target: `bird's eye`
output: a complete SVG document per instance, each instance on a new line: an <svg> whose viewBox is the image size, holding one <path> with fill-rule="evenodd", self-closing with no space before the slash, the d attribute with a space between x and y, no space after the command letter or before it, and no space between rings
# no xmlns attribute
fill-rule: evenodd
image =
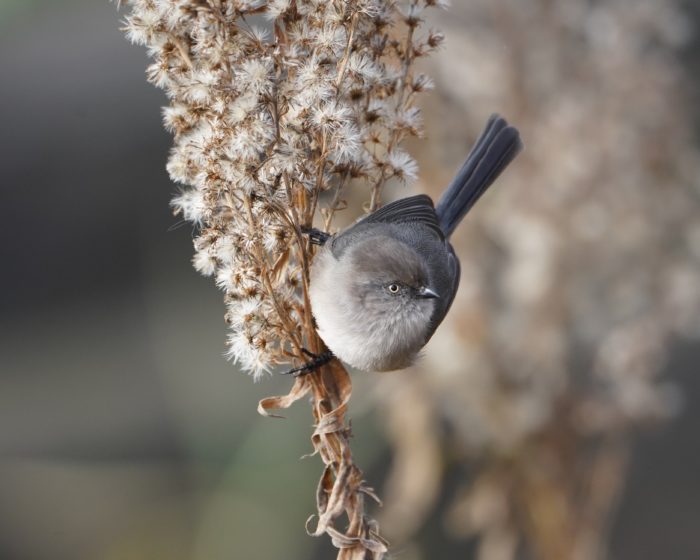
<svg viewBox="0 0 700 560"><path fill-rule="evenodd" d="M400 288L399 284L393 283L388 286L389 293L396 294L399 292Z"/></svg>

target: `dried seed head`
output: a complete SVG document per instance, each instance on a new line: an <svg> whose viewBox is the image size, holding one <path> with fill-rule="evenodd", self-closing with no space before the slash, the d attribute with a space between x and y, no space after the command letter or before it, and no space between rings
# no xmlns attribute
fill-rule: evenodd
<svg viewBox="0 0 700 560"><path fill-rule="evenodd" d="M193 264L200 273L212 276L226 295L228 321L231 331L228 355L257 376L285 358L284 349L304 343L298 338L304 318L295 311L303 300L299 252L291 225L295 220L310 221L309 208L320 192L338 187L350 178L367 181L377 192L391 175L405 181L416 178L416 162L397 146L406 135L420 134L420 118L410 93L428 89L429 79L413 75L411 52L421 46L410 34L409 50L400 55L390 39L403 24L413 29L421 23L424 9L439 4L435 1L351 0L342 3L317 0L238 0L216 4L194 0L132 0L126 20L127 36L134 42L146 45L153 60L147 72L149 81L165 90L172 103L162 111L164 126L176 136L167 169L172 179L185 187L171 201L175 212L199 228ZM245 14L262 13L273 26L257 27L242 18ZM257 305L254 316L247 307Z"/></svg>

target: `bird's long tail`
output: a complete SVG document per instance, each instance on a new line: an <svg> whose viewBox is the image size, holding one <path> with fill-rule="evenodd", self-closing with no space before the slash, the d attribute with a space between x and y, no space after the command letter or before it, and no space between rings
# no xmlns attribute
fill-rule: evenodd
<svg viewBox="0 0 700 560"><path fill-rule="evenodd" d="M495 114L490 117L484 130L456 175L439 200L436 211L443 231L448 238L463 218L482 195L523 148L518 130L507 123L505 119Z"/></svg>

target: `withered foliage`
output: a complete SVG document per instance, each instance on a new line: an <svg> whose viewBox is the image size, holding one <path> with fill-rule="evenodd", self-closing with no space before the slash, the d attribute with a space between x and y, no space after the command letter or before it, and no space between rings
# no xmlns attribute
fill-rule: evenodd
<svg viewBox="0 0 700 560"><path fill-rule="evenodd" d="M225 295L230 357L257 378L277 364L299 364L307 359L303 350L320 353L323 345L316 335L308 298L309 267L315 250L301 232L319 214L326 231L332 229L335 213L344 206L344 190L366 188L369 210L380 205L382 188L389 179L414 179L417 168L413 159L399 147L404 137L421 134L420 112L414 105L416 94L431 87L430 79L413 71L414 61L441 46L441 33L420 31L425 9L444 6L444 0L243 0L132 0L127 3L126 33L133 42L145 45L153 61L147 71L149 81L165 91L171 103L163 111L165 126L175 137L167 168L172 179L183 187L173 203L176 213L197 226L193 264L201 273L213 276ZM351 456L345 415L352 384L343 366L336 362L296 381L289 395L262 400L259 412L287 407L306 394L311 394L316 428L311 441L326 467L318 489L318 521L306 524L311 535L329 534L343 558L381 558L387 549L374 523L364 515L364 497L372 496ZM348 519L347 530L335 526L343 513ZM325 191L330 204L318 203Z"/></svg>

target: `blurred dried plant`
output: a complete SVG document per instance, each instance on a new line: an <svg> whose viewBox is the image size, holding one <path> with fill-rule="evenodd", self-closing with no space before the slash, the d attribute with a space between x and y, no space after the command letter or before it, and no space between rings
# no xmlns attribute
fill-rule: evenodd
<svg viewBox="0 0 700 560"><path fill-rule="evenodd" d="M445 0L263 0L130 0L125 32L132 41L146 46L154 62L147 69L148 80L165 91L171 102L163 111L165 126L175 137L167 168L172 179L184 187L173 203L176 213L196 225L194 267L203 274L213 276L225 295L229 356L257 379L273 366L307 360L304 351L322 352L322 344L316 335L308 299L309 266L314 248L301 232L319 212L326 230L332 229L334 214L344 206L344 190L352 183L368 186L369 210L380 205L382 188L389 179L414 179L417 164L399 147L404 137L421 134L420 112L414 105L415 94L432 87L428 77L413 72L414 61L439 47L443 36L436 32L420 33L424 9L444 6ZM297 379L289 395L261 400L259 412L286 407L310 392L315 420L314 447L326 465L317 493L318 523L307 531L313 535L330 534L341 558L381 558L387 549L374 521L364 515L363 496L375 497L352 458L345 412L351 389L350 377L340 363L334 362L319 371ZM341 532L334 524L345 512L349 527ZM318 201L327 192L327 206Z"/></svg>
<svg viewBox="0 0 700 560"><path fill-rule="evenodd" d="M478 122L495 107L519 126L529 145L515 172L506 175L459 230L453 241L463 256L462 284L452 311L428 347L423 371L387 378L381 392L397 461L389 480L382 526L394 540L407 540L434 510L444 471L470 473L445 522L454 535L478 537L481 560L537 559L604 559L610 521L622 487L634 430L646 423L668 417L679 404L676 388L658 378L672 337L700 333L700 207L697 184L700 170L683 92L682 69L674 52L690 34L679 2L613 0L593 3L583 0L516 2L509 0L474 0L455 6L451 14L437 21L452 39L435 59L435 79L445 99L427 106L426 119L434 137L422 149L437 188L450 178L445 153L457 162L462 156L464 122Z"/></svg>

